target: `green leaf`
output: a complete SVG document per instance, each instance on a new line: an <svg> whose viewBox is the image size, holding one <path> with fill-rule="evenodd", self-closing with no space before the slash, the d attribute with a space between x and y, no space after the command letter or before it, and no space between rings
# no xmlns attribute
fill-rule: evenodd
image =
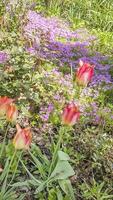
<svg viewBox="0 0 113 200"><path fill-rule="evenodd" d="M29 187L30 185L37 186L37 182L31 179L32 180L27 180L22 182L18 182L11 185L11 186L16 187L20 187L25 186Z"/></svg>
<svg viewBox="0 0 113 200"><path fill-rule="evenodd" d="M40 159L41 159L48 167L50 163L47 157L45 156L47 155L42 154L42 153L39 147L36 145L32 143L31 146L32 147L32 151L36 152L34 151L36 151L37 154Z"/></svg>
<svg viewBox="0 0 113 200"><path fill-rule="evenodd" d="M75 200L73 189L71 184L70 180L59 180L59 184L64 193L68 195L69 196L71 200Z"/></svg>
<svg viewBox="0 0 113 200"><path fill-rule="evenodd" d="M62 151L58 151L58 156L59 160L65 160L63 161L67 160L71 160L70 159L69 155L65 153Z"/></svg>
<svg viewBox="0 0 113 200"><path fill-rule="evenodd" d="M67 179L69 177L74 175L75 173L71 166L68 162L69 161L58 161L58 163L57 163L55 168L50 177L51 178L53 178L57 180Z"/></svg>
<svg viewBox="0 0 113 200"><path fill-rule="evenodd" d="M16 199L17 200L24 200L26 195L27 194L21 194L23 195L19 195L21 196Z"/></svg>
<svg viewBox="0 0 113 200"><path fill-rule="evenodd" d="M63 200L63 197L61 192L59 188L57 188L57 194L56 192L57 196L57 199L59 200Z"/></svg>
<svg viewBox="0 0 113 200"><path fill-rule="evenodd" d="M45 189L47 183L45 182L47 181L43 182L44 183L40 184L40 186L36 189L35 194L39 193Z"/></svg>
<svg viewBox="0 0 113 200"><path fill-rule="evenodd" d="M3 194L1 193L3 195L2 198L4 200L10 199L11 200L15 200L16 198L16 194L13 187L12 188L8 190L8 191Z"/></svg>
<svg viewBox="0 0 113 200"><path fill-rule="evenodd" d="M53 189L49 190L48 200L57 200L56 193L56 189L55 188L51 188Z"/></svg>
<svg viewBox="0 0 113 200"><path fill-rule="evenodd" d="M7 171L9 167L9 160L11 159L8 158L5 164L4 170L3 171L0 177L0 181L1 183L4 179L7 173Z"/></svg>
<svg viewBox="0 0 113 200"><path fill-rule="evenodd" d="M23 166L31 178L32 179L37 183L37 185L41 184L41 181L35 178L30 172L27 168L22 161L21 159L21 162Z"/></svg>
<svg viewBox="0 0 113 200"><path fill-rule="evenodd" d="M23 181L25 182L18 182L11 185L11 186L16 187L29 186L29 185L28 181Z"/></svg>
<svg viewBox="0 0 113 200"><path fill-rule="evenodd" d="M40 175L45 178L46 177L45 172L43 168L43 166L41 162L40 162L38 158L37 158L29 151L30 154L35 163L37 168L38 168Z"/></svg>
<svg viewBox="0 0 113 200"><path fill-rule="evenodd" d="M109 199L113 198L113 195L107 195L103 197L101 197L101 200L108 199Z"/></svg>

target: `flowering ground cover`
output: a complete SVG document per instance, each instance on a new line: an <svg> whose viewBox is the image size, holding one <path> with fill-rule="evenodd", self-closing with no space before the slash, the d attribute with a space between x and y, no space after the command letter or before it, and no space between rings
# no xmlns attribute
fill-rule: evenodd
<svg viewBox="0 0 113 200"><path fill-rule="evenodd" d="M46 1L28 0L24 1L14 0L2 1L0 3L0 78L1 82L0 87L0 200L79 200L93 200L113 199L113 68L113 60L112 23L113 3L109 0L109 3L95 0L95 4L88 0L77 2L73 0L71 3L67 0L63 1ZM109 11L109 17L105 12Z"/></svg>

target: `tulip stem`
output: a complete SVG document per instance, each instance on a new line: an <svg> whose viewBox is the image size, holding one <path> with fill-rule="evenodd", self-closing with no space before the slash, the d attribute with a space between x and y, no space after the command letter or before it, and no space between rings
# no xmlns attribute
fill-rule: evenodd
<svg viewBox="0 0 113 200"><path fill-rule="evenodd" d="M80 86L79 87L78 93L78 97L79 99L83 88Z"/></svg>
<svg viewBox="0 0 113 200"><path fill-rule="evenodd" d="M19 156L18 159L14 172L10 182L9 183L7 187L7 190L8 188L11 184L14 179L17 168L19 163L22 156L23 151L22 151Z"/></svg>
<svg viewBox="0 0 113 200"><path fill-rule="evenodd" d="M10 161L8 169L6 175L3 185L2 190L3 195L4 194L6 190L7 182L8 176L10 169L11 166L17 151L15 150L13 155L12 156L11 160Z"/></svg>
<svg viewBox="0 0 113 200"><path fill-rule="evenodd" d="M73 81L73 68L71 64L71 75Z"/></svg>
<svg viewBox="0 0 113 200"><path fill-rule="evenodd" d="M8 131L9 127L9 123L8 122L6 130L2 144L0 155L0 160L2 158L3 150L4 152L5 143Z"/></svg>
<svg viewBox="0 0 113 200"><path fill-rule="evenodd" d="M52 158L52 160L49 171L49 177L50 175L51 174L53 169L54 169L54 166L56 162L57 157L57 153L60 147L63 135L65 131L65 128L63 127L61 127L59 133L58 141L55 148Z"/></svg>

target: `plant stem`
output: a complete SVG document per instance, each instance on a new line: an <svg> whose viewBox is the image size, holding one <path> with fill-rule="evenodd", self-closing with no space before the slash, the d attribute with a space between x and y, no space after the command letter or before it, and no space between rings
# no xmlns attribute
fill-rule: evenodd
<svg viewBox="0 0 113 200"><path fill-rule="evenodd" d="M1 191L3 194L5 193L6 189L7 182L8 176L10 169L11 166L17 151L15 150L13 155L10 161L8 171L7 169L7 173L4 181L3 184Z"/></svg>
<svg viewBox="0 0 113 200"><path fill-rule="evenodd" d="M40 181L33 176L24 164L22 160L19 161L22 163L22 164L25 170L26 170L29 175L36 183L41 184L41 181Z"/></svg>
<svg viewBox="0 0 113 200"><path fill-rule="evenodd" d="M11 184L14 179L17 168L22 155L23 151L22 151L19 156L16 167L15 168L13 175L10 182L9 183L7 187L7 190L8 188Z"/></svg>
<svg viewBox="0 0 113 200"><path fill-rule="evenodd" d="M73 81L73 68L71 64L71 75Z"/></svg>
<svg viewBox="0 0 113 200"><path fill-rule="evenodd" d="M4 152L5 143L8 131L9 127L9 123L8 122L6 130L2 144L0 155L0 160L2 158L3 150Z"/></svg>
<svg viewBox="0 0 113 200"><path fill-rule="evenodd" d="M57 157L57 153L60 147L63 135L65 131L65 128L63 127L61 127L59 132L59 136L57 144L55 148L54 153L52 159L52 160L49 171L49 177L54 167L54 165L56 161Z"/></svg>

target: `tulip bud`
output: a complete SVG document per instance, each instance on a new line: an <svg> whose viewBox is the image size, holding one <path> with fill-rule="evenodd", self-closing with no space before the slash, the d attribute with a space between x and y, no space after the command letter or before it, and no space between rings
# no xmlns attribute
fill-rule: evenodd
<svg viewBox="0 0 113 200"><path fill-rule="evenodd" d="M6 96L2 97L0 97L0 117L4 116L5 115L7 110L7 106L14 101L13 99L9 98Z"/></svg>
<svg viewBox="0 0 113 200"><path fill-rule="evenodd" d="M27 128L22 129L19 125L19 124L16 125L17 131L17 132L13 140L13 144L16 150L17 149L28 149L30 144L31 144L32 136L31 131L30 133L30 128L29 127Z"/></svg>
<svg viewBox="0 0 113 200"><path fill-rule="evenodd" d="M6 113L6 117L7 121L12 122L13 123L14 121L15 123L18 115L18 111L17 108L15 104L12 104L8 105Z"/></svg>
<svg viewBox="0 0 113 200"><path fill-rule="evenodd" d="M71 103L67 105L64 109L62 115L62 120L63 124L69 125L72 126L79 120L80 116L80 112L76 105L73 103Z"/></svg>
<svg viewBox="0 0 113 200"><path fill-rule="evenodd" d="M89 63L85 63L81 60L80 59L79 66L80 66L77 71L76 74L76 80L79 85L87 86L87 85L91 80L93 76L94 72L94 66L90 65Z"/></svg>

